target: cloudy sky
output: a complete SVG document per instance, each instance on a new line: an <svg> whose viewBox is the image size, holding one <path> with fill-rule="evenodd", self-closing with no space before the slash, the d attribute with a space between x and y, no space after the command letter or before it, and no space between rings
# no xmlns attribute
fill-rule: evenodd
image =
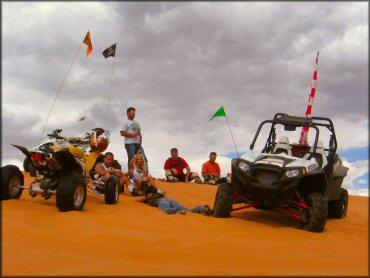
<svg viewBox="0 0 370 278"><path fill-rule="evenodd" d="M126 108L133 105L137 110L136 120L141 124L143 132L143 146L148 157L151 173L157 177L164 177L163 165L172 147L178 147L180 156L187 160L193 170L200 172L202 163L206 161L211 151L216 151L224 175L230 171L230 161L235 149L225 118L208 119L223 105L238 149L241 154L248 149L259 123L279 112L300 116L305 115L317 51L319 51L319 77L312 115L332 118L335 125L339 152L350 169L345 183L352 194L368 194L368 81L369 43L368 16L369 4L365 2L98 2L2 2L2 165L12 163L20 166L24 158L10 143L23 145L30 148L38 144L49 112L65 76L66 78L46 126L45 134L56 128L62 128L64 136L79 136L95 127L109 128L112 142L107 150L114 152L122 166L126 167L127 155L119 132L126 118ZM81 43L89 29L94 47L91 57L86 57L87 46ZM101 51L117 42L116 57L104 58ZM107 127L108 92L110 96ZM84 121L78 121L81 116L87 117Z"/></svg>

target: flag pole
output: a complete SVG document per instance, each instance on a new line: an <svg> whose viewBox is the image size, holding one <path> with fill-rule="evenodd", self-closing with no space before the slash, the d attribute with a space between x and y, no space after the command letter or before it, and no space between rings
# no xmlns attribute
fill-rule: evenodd
<svg viewBox="0 0 370 278"><path fill-rule="evenodd" d="M82 46L84 42L83 41L77 51L77 52L72 61L71 65L70 65L68 70L60 86L56 96L54 99L54 100L48 115L44 126L42 132L40 139L40 143L41 142L44 132L50 116L53 108L55 104L56 100L60 93L66 79L68 74L69 73L72 66L76 58L79 53Z"/></svg>
<svg viewBox="0 0 370 278"><path fill-rule="evenodd" d="M111 96L112 82L114 73L115 63L115 59L113 59L112 73L111 76L110 86L108 98L107 112L106 115L106 130L108 130L108 126L109 112L110 94Z"/></svg>
<svg viewBox="0 0 370 278"><path fill-rule="evenodd" d="M234 146L236 150L238 157L239 159L240 157L239 152L238 152L234 138L229 124L226 114L225 115L225 116L227 123L228 126L233 140Z"/></svg>
<svg viewBox="0 0 370 278"><path fill-rule="evenodd" d="M306 114L306 118L310 118L312 114L312 110L313 102L315 97L318 80L318 66L319 52L318 50L315 62L315 68L312 81L311 84L311 92L309 96L308 106L307 107ZM302 129L299 141L300 146L301 145L308 145L308 137L309 127L307 126L303 126Z"/></svg>

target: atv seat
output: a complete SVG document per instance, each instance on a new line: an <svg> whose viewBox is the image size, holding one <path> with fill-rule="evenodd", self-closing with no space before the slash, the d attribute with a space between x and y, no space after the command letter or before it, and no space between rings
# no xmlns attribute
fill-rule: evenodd
<svg viewBox="0 0 370 278"><path fill-rule="evenodd" d="M290 149L289 140L287 136L282 136L278 141L278 142L273 152L275 154L279 154L284 153L291 156L292 154Z"/></svg>
<svg viewBox="0 0 370 278"><path fill-rule="evenodd" d="M318 164L321 169L325 167L328 163L324 148L323 143L321 140L318 140L316 150L315 158ZM303 157L306 159L308 158L309 154L307 154ZM310 151L313 152L313 148L312 147Z"/></svg>

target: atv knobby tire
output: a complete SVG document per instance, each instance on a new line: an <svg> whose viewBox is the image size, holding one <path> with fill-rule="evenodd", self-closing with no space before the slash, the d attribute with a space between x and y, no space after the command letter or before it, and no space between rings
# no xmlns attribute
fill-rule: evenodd
<svg viewBox="0 0 370 278"><path fill-rule="evenodd" d="M29 172L31 177L35 177L39 176L39 171L31 164L33 163L29 163L28 166Z"/></svg>
<svg viewBox="0 0 370 278"><path fill-rule="evenodd" d="M18 186L23 186L24 184L24 177L22 173L17 166L13 165L8 165L1 168L1 200L15 199L19 199L23 191L23 188L19 188Z"/></svg>
<svg viewBox="0 0 370 278"><path fill-rule="evenodd" d="M106 183L105 194L105 204L117 204L119 200L119 193L120 195L119 186L119 179L117 176L111 175L107 181Z"/></svg>
<svg viewBox="0 0 370 278"><path fill-rule="evenodd" d="M230 217L232 209L234 192L233 184L223 183L218 186L218 188L214 202L213 215L214 217L223 218L225 218Z"/></svg>
<svg viewBox="0 0 370 278"><path fill-rule="evenodd" d="M23 165L24 172L30 172L29 167L30 162L28 157L27 156L24 160Z"/></svg>
<svg viewBox="0 0 370 278"><path fill-rule="evenodd" d="M36 170L34 166L32 164L29 158L27 157L26 157L23 162L23 166L24 172L29 172L31 177L35 177L38 176L38 170Z"/></svg>
<svg viewBox="0 0 370 278"><path fill-rule="evenodd" d="M306 221L301 221L301 228L302 228L309 231L316 232L322 232L324 229L328 215L328 204L327 200L322 194L318 193L311 193L307 198L307 204L311 207L311 211L310 212L306 212L307 214Z"/></svg>
<svg viewBox="0 0 370 278"><path fill-rule="evenodd" d="M81 211L83 208L86 201L87 193L86 184L82 178L82 177L74 173L63 177L59 180L58 187L56 193L56 205L60 211L69 211L74 210Z"/></svg>
<svg viewBox="0 0 370 278"><path fill-rule="evenodd" d="M341 188L340 193L340 198L337 200L333 200L328 202L328 217L331 218L343 218L346 216L348 205L348 191L345 189Z"/></svg>

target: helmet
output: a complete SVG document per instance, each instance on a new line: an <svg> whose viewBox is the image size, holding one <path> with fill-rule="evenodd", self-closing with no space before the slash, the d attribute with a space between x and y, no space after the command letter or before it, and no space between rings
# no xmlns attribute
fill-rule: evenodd
<svg viewBox="0 0 370 278"><path fill-rule="evenodd" d="M92 151L99 150L97 151L102 152L106 150L109 144L109 139L110 135L109 131L105 131L104 129L100 128L94 128L91 136L90 147Z"/></svg>
<svg viewBox="0 0 370 278"><path fill-rule="evenodd" d="M107 138L98 137L97 142L97 143L96 147L98 151L103 152L107 149L109 143L109 139Z"/></svg>

